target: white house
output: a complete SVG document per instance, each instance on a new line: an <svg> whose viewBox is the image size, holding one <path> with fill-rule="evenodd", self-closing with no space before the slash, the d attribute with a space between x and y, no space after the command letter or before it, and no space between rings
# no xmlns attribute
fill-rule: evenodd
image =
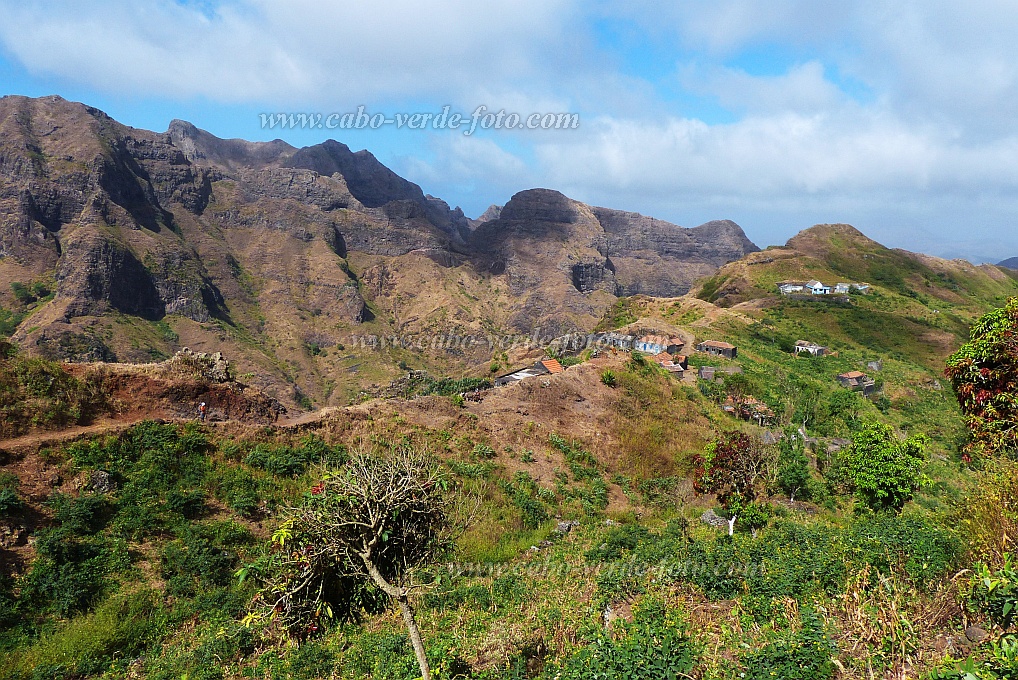
<svg viewBox="0 0 1018 680"><path fill-rule="evenodd" d="M837 283L834 289L834 294L845 294L849 293L851 285L847 283Z"/></svg>
<svg viewBox="0 0 1018 680"><path fill-rule="evenodd" d="M816 280L811 280L805 284L805 289L810 291L814 295L827 295L831 293L831 288Z"/></svg>
<svg viewBox="0 0 1018 680"><path fill-rule="evenodd" d="M804 288L802 283L786 282L778 285L780 292L784 295L788 295L796 293L803 293Z"/></svg>

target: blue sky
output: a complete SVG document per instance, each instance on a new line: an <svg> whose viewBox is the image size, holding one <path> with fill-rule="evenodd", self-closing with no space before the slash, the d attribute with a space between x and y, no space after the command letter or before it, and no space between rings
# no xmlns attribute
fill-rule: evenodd
<svg viewBox="0 0 1018 680"><path fill-rule="evenodd" d="M734 219L760 245L776 244L816 222L849 222L886 245L982 262L1018 255L1018 7L1012 2L915 0L818 3L813 0L718 0L669 3L548 0L353 3L300 0L105 0L0 1L0 94L57 95L95 105L127 125L162 131L173 118L185 119L219 136L261 140L279 137L299 147L334 137L356 149L367 148L393 169L473 216L525 188L549 186L588 203L641 212L688 226L719 218ZM581 116L577 130L481 130L470 136L451 130L263 130L259 112L351 112L360 106L383 114L437 112L445 105L468 115L479 106L521 114L575 112Z"/></svg>

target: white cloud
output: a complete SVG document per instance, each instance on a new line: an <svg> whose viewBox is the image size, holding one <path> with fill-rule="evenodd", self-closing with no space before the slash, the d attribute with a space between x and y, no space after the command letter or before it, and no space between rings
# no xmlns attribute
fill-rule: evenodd
<svg viewBox="0 0 1018 680"><path fill-rule="evenodd" d="M504 83L536 78L570 43L563 31L571 9L562 0L493 0L482 4L466 0L437 3L391 0L370 3L255 0L236 0L219 5L214 11L182 5L168 0L83 2L73 0L27 3L8 0L0 3L0 38L7 50L34 72L55 75L109 92L185 97L202 96L214 101L253 101L300 105L327 102L351 106L383 98L462 97L484 82Z"/></svg>
<svg viewBox="0 0 1018 680"><path fill-rule="evenodd" d="M399 137L413 145L394 155L394 166L428 190L475 213L523 188L551 186L585 201L633 209L682 223L713 217L739 217L765 225L775 236L819 221L858 220L893 244L940 243L977 257L995 233L1018 256L1018 237L1009 212L1018 206L1018 40L1018 5L1003 0L819 3L814 0L695 0L672 4L639 0L583 6L575 0L452 0L434 3L388 0L373 3L252 0L186 3L169 0L39 1L0 0L0 46L29 71L108 93L302 110L348 111L363 103L374 110L419 104L435 111L447 103L468 113L478 104L519 113L579 111L582 129L571 132L424 135ZM606 18L632 27L638 37L620 48L598 43L595 22ZM710 116L709 105L729 115Z"/></svg>

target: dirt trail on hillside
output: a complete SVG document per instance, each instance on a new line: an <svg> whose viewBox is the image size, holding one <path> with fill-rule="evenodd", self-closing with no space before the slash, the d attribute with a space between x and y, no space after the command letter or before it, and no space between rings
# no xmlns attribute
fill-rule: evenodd
<svg viewBox="0 0 1018 680"><path fill-rule="evenodd" d="M0 452L17 453L27 450L40 450L47 447L76 440L80 438L116 434L124 431L142 421L153 419L153 416L132 414L132 417L114 420L105 420L85 426L74 426L58 430L40 431L0 441ZM188 421L184 419L174 418L155 418L163 422L183 423Z"/></svg>

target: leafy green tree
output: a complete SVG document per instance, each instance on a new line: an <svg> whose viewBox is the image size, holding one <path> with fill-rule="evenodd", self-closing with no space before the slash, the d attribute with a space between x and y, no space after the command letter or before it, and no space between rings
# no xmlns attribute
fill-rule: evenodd
<svg viewBox="0 0 1018 680"><path fill-rule="evenodd" d="M808 497L808 484L810 480L810 470L809 459L804 450L804 443L802 437L792 428L787 428L784 436L779 445L777 476L777 482L782 491L788 495L790 499L794 501L797 495L804 499Z"/></svg>
<svg viewBox="0 0 1018 680"><path fill-rule="evenodd" d="M845 452L843 461L857 497L874 511L891 510L898 511L911 499L917 490L928 483L928 479L922 471L926 456L927 439L920 434L901 440L890 426L871 422L853 437L853 444Z"/></svg>
<svg viewBox="0 0 1018 680"><path fill-rule="evenodd" d="M1010 299L1005 306L985 314L972 327L969 341L948 358L945 373L952 383L972 437L971 449L975 452L987 454L1018 450L1018 297Z"/></svg>

